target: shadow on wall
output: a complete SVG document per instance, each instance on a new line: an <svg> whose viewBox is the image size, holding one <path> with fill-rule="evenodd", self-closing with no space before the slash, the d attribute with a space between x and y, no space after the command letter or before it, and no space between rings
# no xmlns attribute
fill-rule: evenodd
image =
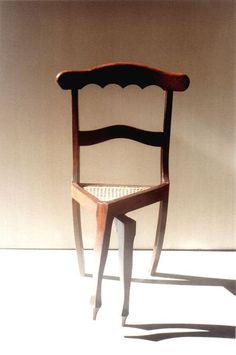
<svg viewBox="0 0 236 355"><path fill-rule="evenodd" d="M170 174L172 183L170 197L171 201L167 226L170 225L169 230L167 248L177 248L182 242L182 249L221 249L222 241L224 239L224 249L235 249L234 233L234 174L232 162L233 154L229 146L224 148L224 153L221 148L224 142L220 143L221 138L216 136L216 134L211 137L208 133L203 133L204 128L199 128L198 132L192 130L191 135L186 133L186 139L180 139L178 132L182 130L176 126L175 128L176 134L171 151L177 150L179 154L171 155L171 161ZM199 136L205 135L203 143L198 143ZM225 133L225 147L227 138Z"/></svg>

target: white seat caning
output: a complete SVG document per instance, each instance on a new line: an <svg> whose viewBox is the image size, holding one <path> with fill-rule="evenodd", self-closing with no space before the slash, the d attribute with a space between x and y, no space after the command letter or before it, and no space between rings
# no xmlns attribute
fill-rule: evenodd
<svg viewBox="0 0 236 355"><path fill-rule="evenodd" d="M101 201L107 202L116 199L145 190L151 187L147 186L106 186L92 185L88 185L83 187L85 190L94 196Z"/></svg>

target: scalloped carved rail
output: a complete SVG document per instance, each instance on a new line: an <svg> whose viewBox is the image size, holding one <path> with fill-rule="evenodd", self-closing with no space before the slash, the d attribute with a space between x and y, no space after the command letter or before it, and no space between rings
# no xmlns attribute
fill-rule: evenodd
<svg viewBox="0 0 236 355"><path fill-rule="evenodd" d="M103 88L109 84L116 84L124 88L129 85L138 85L141 89L151 85L156 85L167 91L185 91L189 85L189 79L187 75L180 73L167 72L140 64L132 63L112 63L92 68L88 70L74 71L63 71L57 75L57 81L61 88L66 90L75 89L81 89L85 86L92 83L98 85Z"/></svg>

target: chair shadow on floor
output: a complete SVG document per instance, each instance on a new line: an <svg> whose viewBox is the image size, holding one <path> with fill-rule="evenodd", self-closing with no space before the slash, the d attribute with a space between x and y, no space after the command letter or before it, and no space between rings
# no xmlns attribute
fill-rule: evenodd
<svg viewBox="0 0 236 355"><path fill-rule="evenodd" d="M127 338L133 338L146 340L153 341L158 341L171 338L184 337L206 337L229 338L235 339L235 332L236 328L233 326L220 325L202 324L126 324L126 327L135 328L146 330L154 330L173 329L177 329L181 330L176 332L172 330L165 333L148 334L135 336L124 336ZM191 285L206 286L214 286L223 287L236 296L236 280L202 277L195 276L174 274L160 273L155 273L154 277L155 276L164 279L155 280L156 283L165 284ZM186 329L186 331L181 331L182 329ZM153 280L145 280L149 281L153 282ZM165 278L169 280L165 280Z"/></svg>
<svg viewBox="0 0 236 355"><path fill-rule="evenodd" d="M179 324L175 323L171 324L127 324L126 322L125 327L130 328L134 328L149 331L157 330L161 331L160 333L140 335L126 335L125 338L139 339L153 341L158 341L172 338L185 337L203 337L222 338L235 339L236 333L236 327L227 325L205 324L185 324L187 323ZM236 280L230 279L224 279L214 278L195 276L175 274L165 273L160 273L156 272L154 276L158 278L147 279L139 278L131 278L132 282L145 283L179 285L213 286L223 287L234 295L236 295ZM119 277L115 276L105 275L102 278L110 280L115 280L119 281ZM92 277L92 274L86 273L85 276ZM168 329L168 332L163 332L163 329ZM178 331L174 331L175 328ZM182 330L186 328L186 331Z"/></svg>
<svg viewBox="0 0 236 355"><path fill-rule="evenodd" d="M209 277L197 276L177 274L167 273L160 273L156 272L153 277L158 277L159 279L152 278L150 279L136 278L132 278L131 281L133 282L146 283L159 284L182 285L187 285L194 286L192 285L201 286L214 286L223 287L236 296L236 280L230 279L211 278ZM110 280L120 280L118 276L105 275L102 278ZM92 277L92 274L88 273L84 273L86 277Z"/></svg>
<svg viewBox="0 0 236 355"><path fill-rule="evenodd" d="M208 286L214 286L223 287L233 294L236 295L236 280L230 279L225 279L213 278L188 275L173 274L165 273L157 273L157 271L154 275L155 277L171 279L169 280L158 280L157 284L158 283L176 284L181 285L187 285Z"/></svg>
<svg viewBox="0 0 236 355"><path fill-rule="evenodd" d="M172 324L126 324L125 327L140 329L149 331L152 330L159 330L168 329L168 332L155 333L142 335L137 335L125 336L125 338L139 339L153 341L157 341L181 337L205 337L222 338L235 339L235 327L233 326L220 325L202 324L178 324L174 323ZM178 331L174 331L173 329L178 329ZM184 328L187 331L183 331Z"/></svg>

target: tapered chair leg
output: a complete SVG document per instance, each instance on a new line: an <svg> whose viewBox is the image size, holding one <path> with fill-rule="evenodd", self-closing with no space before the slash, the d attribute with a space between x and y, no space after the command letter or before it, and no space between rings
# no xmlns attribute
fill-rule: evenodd
<svg viewBox="0 0 236 355"><path fill-rule="evenodd" d="M134 239L136 232L136 222L132 219L124 215L123 215L116 218L115 219L116 228L119 240L119 250L120 266L121 276L120 276L122 288L123 297L122 320L122 326L125 326L126 319L129 313L129 306L130 288L132 269L133 249L133 245Z"/></svg>
<svg viewBox="0 0 236 355"><path fill-rule="evenodd" d="M76 247L78 260L79 266L79 268L81 276L84 276L85 272L84 259L84 253L82 235L81 224L80 207L78 203L73 199L72 200L73 222L74 226L74 234Z"/></svg>
<svg viewBox="0 0 236 355"><path fill-rule="evenodd" d="M96 320L97 313L102 304L101 297L101 291L102 279L106 261L107 257L110 239L111 230L113 219L107 212L107 205L99 205L97 212L97 232L94 250L95 254L93 281L94 292L91 298L91 304L93 308L93 319Z"/></svg>
<svg viewBox="0 0 236 355"><path fill-rule="evenodd" d="M153 277L155 275L161 252L163 244L167 218L168 204L168 195L165 200L161 201L160 202L159 213L157 229L156 233L156 237L153 249L151 264L150 273Z"/></svg>

